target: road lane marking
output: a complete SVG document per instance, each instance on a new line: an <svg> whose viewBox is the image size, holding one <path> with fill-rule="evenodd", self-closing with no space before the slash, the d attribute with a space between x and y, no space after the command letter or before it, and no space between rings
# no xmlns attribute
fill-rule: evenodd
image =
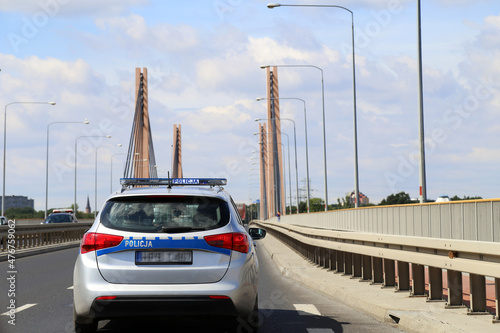
<svg viewBox="0 0 500 333"><path fill-rule="evenodd" d="M335 332L331 329L327 328L308 328L307 331L309 333L333 333Z"/></svg>
<svg viewBox="0 0 500 333"><path fill-rule="evenodd" d="M300 315L315 315L319 316L321 315L318 309L312 304L294 304L294 306Z"/></svg>
<svg viewBox="0 0 500 333"><path fill-rule="evenodd" d="M22 306L15 309L16 314L17 313L27 309L36 305L38 304L26 304ZM1 314L2 315L9 315L10 313L10 311L6 312Z"/></svg>
<svg viewBox="0 0 500 333"><path fill-rule="evenodd" d="M73 288L75 287L71 286L66 289L70 290L75 289Z"/></svg>

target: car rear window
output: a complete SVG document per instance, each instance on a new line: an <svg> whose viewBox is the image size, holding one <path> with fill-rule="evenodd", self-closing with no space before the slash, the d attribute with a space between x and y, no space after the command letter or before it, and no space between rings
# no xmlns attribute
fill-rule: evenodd
<svg viewBox="0 0 500 333"><path fill-rule="evenodd" d="M49 215L49 217L47 217L46 223L60 223L71 222L73 221L71 215L67 214L59 214L55 215Z"/></svg>
<svg viewBox="0 0 500 333"><path fill-rule="evenodd" d="M189 196L144 196L130 197L128 196L110 199L106 204L102 211L100 219L103 225L110 228L128 231L145 232L174 232L183 232L209 230L221 227L225 225L229 222L229 210L226 202L220 199L211 197Z"/></svg>

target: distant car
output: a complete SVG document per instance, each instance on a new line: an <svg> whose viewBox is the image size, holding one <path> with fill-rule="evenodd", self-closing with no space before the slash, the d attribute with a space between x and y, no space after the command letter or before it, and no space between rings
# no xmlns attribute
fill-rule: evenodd
<svg viewBox="0 0 500 333"><path fill-rule="evenodd" d="M0 225L8 225L8 219L4 216L0 216Z"/></svg>
<svg viewBox="0 0 500 333"><path fill-rule="evenodd" d="M66 213L54 213L50 214L42 224L59 223L74 223L78 222L77 219L73 213L68 213L64 212Z"/></svg>
<svg viewBox="0 0 500 333"><path fill-rule="evenodd" d="M444 195L440 195L436 200L435 202L447 202L451 201L449 197L450 196Z"/></svg>
<svg viewBox="0 0 500 333"><path fill-rule="evenodd" d="M256 331L258 322L258 263L253 240L264 238L267 232L259 228L249 228L248 233L231 197L221 186L226 184L226 179L142 179L121 179L123 189L108 198L91 228L83 237L74 270L74 320L75 332L96 332L99 320L151 317L225 318L232 328L249 325Z"/></svg>

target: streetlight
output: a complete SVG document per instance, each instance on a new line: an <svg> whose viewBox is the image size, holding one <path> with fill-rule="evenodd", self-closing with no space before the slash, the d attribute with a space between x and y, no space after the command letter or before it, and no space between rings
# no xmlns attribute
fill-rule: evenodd
<svg viewBox="0 0 500 333"><path fill-rule="evenodd" d="M94 217L96 217L97 213L97 160L98 150L100 147L107 146L111 146L109 145L102 145L97 147L96 146L95 157L95 204ZM118 145L113 145L117 147L122 147L122 144L116 144Z"/></svg>
<svg viewBox="0 0 500 333"><path fill-rule="evenodd" d="M306 171L307 191L307 212L310 213L310 191L309 170L308 147L307 123L306 102L302 99L293 97L289 98L281 97L283 98L270 98L273 99L288 99L299 100L303 102L304 108L304 121L305 135L306 157ZM295 131L295 123L293 120L285 118L281 118L285 120L290 120L294 122L294 127L295 149L295 153L296 171L297 169L297 151ZM298 195L298 177L296 177L297 197L297 202L299 202ZM268 98L257 98L257 101L265 100ZM299 213L299 209L297 209L297 213Z"/></svg>
<svg viewBox="0 0 500 333"><path fill-rule="evenodd" d="M355 174L355 207L358 207L359 197L359 188L358 165L357 136L357 123L356 100L356 90L355 67L355 55L354 32L354 23L353 12L347 8L342 6L334 5L292 5L275 3L271 3L266 6L271 9L282 6L307 7L329 7L338 8L349 12L351 15L352 49L352 60L353 64L352 68L353 84L353 117L354 125L353 123L354 131L354 152ZM327 205L327 202L324 203ZM326 162L325 167L326 169Z"/></svg>
<svg viewBox="0 0 500 333"><path fill-rule="evenodd" d="M423 79L422 68L421 25L421 21L420 0L417 0L417 15L418 37L418 54L419 72L418 76L419 94L419 136L420 164L419 168L420 198L420 203L423 203L427 201L426 181L425 158L425 149L424 126L424 121L423 98Z"/></svg>
<svg viewBox="0 0 500 333"><path fill-rule="evenodd" d="M2 216L4 216L5 196L5 191L6 171L6 132L7 128L6 125L7 117L6 119L7 111L7 107L12 104L43 104L56 105L56 102L12 102L5 105L4 118L4 141L3 150L4 148L3 157L3 183L2 204Z"/></svg>
<svg viewBox="0 0 500 333"><path fill-rule="evenodd" d="M79 139L92 137L111 138L111 135L98 135L96 136L81 136L75 139L75 170L74 189L74 213L76 217L77 211L77 154L77 143Z"/></svg>
<svg viewBox="0 0 500 333"><path fill-rule="evenodd" d="M89 124L89 122L86 118L83 122L63 122L57 121L59 122L53 122L47 125L47 140L46 159L46 191L45 210L45 218L47 218L48 206L48 171L49 151L49 129L51 125L58 123L78 123Z"/></svg>
<svg viewBox="0 0 500 333"><path fill-rule="evenodd" d="M328 197L327 174L327 167L326 144L326 136L325 113L324 90L324 78L323 71L320 67L313 65L264 65L259 67L263 68L262 69L270 67L306 67L315 68L319 70L321 74L322 96L322 106L323 128L323 147L324 169L324 177L325 199L325 212L328 208Z"/></svg>

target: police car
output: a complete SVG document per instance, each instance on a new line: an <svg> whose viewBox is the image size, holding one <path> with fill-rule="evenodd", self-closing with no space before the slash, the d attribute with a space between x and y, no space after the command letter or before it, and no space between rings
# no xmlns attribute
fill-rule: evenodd
<svg viewBox="0 0 500 333"><path fill-rule="evenodd" d="M108 198L92 226L83 237L74 270L74 323L76 332L96 332L99 320L123 318L193 316L228 318L235 328L242 324L257 331L258 296L257 292L258 266L253 240L265 237L265 230L251 227L247 232L232 198L221 186L228 182L224 179L121 178L122 189Z"/></svg>

